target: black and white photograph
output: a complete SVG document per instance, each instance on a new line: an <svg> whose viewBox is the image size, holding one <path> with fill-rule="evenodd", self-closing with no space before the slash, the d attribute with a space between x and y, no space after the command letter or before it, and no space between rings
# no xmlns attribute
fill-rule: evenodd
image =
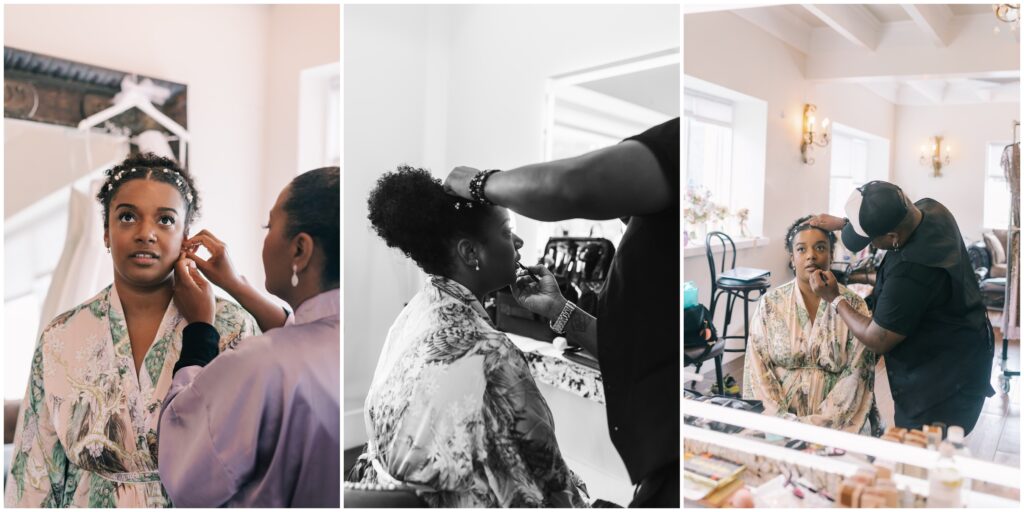
<svg viewBox="0 0 1024 512"><path fill-rule="evenodd" d="M351 5L344 10L344 213L345 507L679 507L679 311L680 10L678 5Z"/></svg>

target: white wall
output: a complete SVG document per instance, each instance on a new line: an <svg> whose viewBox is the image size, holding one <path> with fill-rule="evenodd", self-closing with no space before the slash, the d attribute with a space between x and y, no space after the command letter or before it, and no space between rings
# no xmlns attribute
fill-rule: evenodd
<svg viewBox="0 0 1024 512"><path fill-rule="evenodd" d="M772 274L772 285L777 286L793 278L784 247L785 230L800 216L828 211L829 148L814 148L814 166L802 164L800 152L801 122L804 103L817 104L819 119L830 119L888 139L892 138L895 110L891 104L858 86L847 84L816 84L805 79L805 56L756 26L729 12L687 14L684 18L684 73L768 102L768 123L766 155L764 235L771 240L768 245L738 251L737 265L768 269ZM702 303L710 305L710 274L704 253L684 259L684 279L697 282ZM733 326L742 326L741 314L733 317ZM735 335L740 327L733 327L729 332Z"/></svg>
<svg viewBox="0 0 1024 512"><path fill-rule="evenodd" d="M390 324L419 285L420 280L414 265L401 254L386 247L373 232L367 219L366 199L378 176L400 164L424 165L428 105L435 105L436 94L425 93L424 84L438 79L438 66L427 66L428 6L373 6L353 5L346 8L343 34L345 51L344 72L345 153L344 158L344 270L345 318L343 338L345 410L360 408L375 369L377 357ZM346 420L346 436L351 429L351 421Z"/></svg>
<svg viewBox="0 0 1024 512"><path fill-rule="evenodd" d="M261 212L266 216L280 192L298 173L313 169L298 167L300 74L304 69L340 62L340 5L271 5L268 25L266 94L264 99L266 118L264 128L265 144ZM323 166L328 162L318 162L315 166Z"/></svg>
<svg viewBox="0 0 1024 512"><path fill-rule="evenodd" d="M902 187L912 200L930 197L944 204L954 215L966 241L980 241L983 228L986 147L989 142L1012 141L1012 122L1019 118L1019 103L994 103L992 104L940 106L900 106L897 110L896 139L898 143L894 145L894 164L893 182ZM924 165L919 165L920 147L926 144L930 150L929 138L936 135L944 136L943 146L951 145L951 164L942 168L940 177L934 177L930 161Z"/></svg>
<svg viewBox="0 0 1024 512"><path fill-rule="evenodd" d="M378 175L402 163L426 167L442 179L454 165L506 168L541 160L543 153L543 121L546 78L678 46L679 6L350 6L345 9L345 239L346 255L345 396L351 408L362 405L386 331L405 302L420 288L422 274L397 251L387 249L372 231L366 218L366 197ZM532 240L537 225L520 217L516 229L525 240Z"/></svg>
<svg viewBox="0 0 1024 512"><path fill-rule="evenodd" d="M204 200L203 216L193 230L209 229L230 245L236 267L258 286L263 282L261 254L263 232L260 228L277 194L296 172L298 69L339 60L339 15L337 6L203 5L9 6L5 7L5 45L62 58L187 84L188 88L188 128L194 142L189 147L189 162Z"/></svg>

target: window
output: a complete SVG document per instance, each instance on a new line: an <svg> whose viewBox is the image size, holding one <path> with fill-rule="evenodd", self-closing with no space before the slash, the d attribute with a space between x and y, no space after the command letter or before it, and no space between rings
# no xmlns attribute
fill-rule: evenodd
<svg viewBox="0 0 1024 512"><path fill-rule="evenodd" d="M833 122L832 139L830 145L829 214L846 218L845 207L851 193L858 187L873 180L890 180L889 172L890 160L889 139L839 123ZM837 259L842 257L837 253Z"/></svg>
<svg viewBox="0 0 1024 512"><path fill-rule="evenodd" d="M626 138L640 133L679 115L679 49L671 49L652 54L552 77L548 84L544 140L544 160L552 160L573 157L595 150L615 145ZM603 237L617 246L625 230L625 224L618 219L603 220L573 219L549 223L541 223L512 214L513 227L525 241L524 259L531 261L535 257L539 259L549 238L557 236Z"/></svg>
<svg viewBox="0 0 1024 512"><path fill-rule="evenodd" d="M683 139L687 152L687 190L704 191L710 194L711 200L732 209L733 172L732 163L733 129L732 125L733 111L731 102L723 99L698 96L695 92L687 90L684 102L684 116Z"/></svg>
<svg viewBox="0 0 1024 512"><path fill-rule="evenodd" d="M48 199L41 201L5 221L5 242L6 250L4 307L7 320L4 326L5 354L4 375L4 400L20 400L24 397L36 343L41 327L42 313L52 277L62 253L67 227L68 203L69 193L59 193Z"/></svg>
<svg viewBox="0 0 1024 512"><path fill-rule="evenodd" d="M316 168L327 166L339 166L341 158L340 145L340 112L341 108L340 75L340 65L336 63L306 69L300 73L298 166L295 172L300 173Z"/></svg>
<svg viewBox="0 0 1024 512"><path fill-rule="evenodd" d="M687 257L697 255L703 245L705 232L716 230L727 232L735 241L761 238L763 225L767 122L767 102L687 75L683 105L682 136L685 185L683 204L684 214L684 245L694 250L684 252Z"/></svg>
<svg viewBox="0 0 1024 512"><path fill-rule="evenodd" d="M829 213L836 216L845 217L845 205L852 191L867 182L868 152L868 141L863 138L835 131L832 141L829 205Z"/></svg>
<svg viewBox="0 0 1024 512"><path fill-rule="evenodd" d="M1009 223L1011 194L1008 182L1005 177L1001 162L1003 151L1009 142L988 143L987 150L984 197L984 205L983 224L986 229L1006 229Z"/></svg>

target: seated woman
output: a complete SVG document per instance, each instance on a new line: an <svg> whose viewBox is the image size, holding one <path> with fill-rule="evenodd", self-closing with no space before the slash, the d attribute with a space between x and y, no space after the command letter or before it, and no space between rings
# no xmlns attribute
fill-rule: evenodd
<svg viewBox="0 0 1024 512"><path fill-rule="evenodd" d="M762 400L766 414L790 417L816 425L853 432L861 431L872 405L875 356L858 342L835 311L812 292L809 280L815 272L829 269L836 241L835 234L802 223L810 217L802 217L788 229L784 243L797 278L772 290L760 300L753 317L749 343L744 363L743 398ZM840 292L852 306L863 314L869 313L864 300L841 284Z"/></svg>
<svg viewBox="0 0 1024 512"><path fill-rule="evenodd" d="M565 464L556 441L552 415L531 374L524 355L493 324L481 304L484 295L515 282L521 240L511 232L507 209L468 202L445 193L440 182L424 170L404 166L381 177L369 198L369 221L388 246L399 248L428 274L424 288L408 302L389 330L365 404L365 423L369 439L367 449L348 478L362 483L401 484L414 487L429 506L440 507L585 507L582 484Z"/></svg>
<svg viewBox="0 0 1024 512"><path fill-rule="evenodd" d="M114 265L114 282L91 299L54 319L42 332L35 351L28 388L17 423L11 472L5 491L6 507L165 507L171 505L158 477L157 431L161 405L170 386L186 322L173 303L173 269L189 230L199 211L199 197L191 177L173 161L149 154L131 157L106 172L106 180L97 198L103 207L104 241ZM256 334L255 321L236 304L218 299L214 325L221 334L220 351L235 346L241 338Z"/></svg>

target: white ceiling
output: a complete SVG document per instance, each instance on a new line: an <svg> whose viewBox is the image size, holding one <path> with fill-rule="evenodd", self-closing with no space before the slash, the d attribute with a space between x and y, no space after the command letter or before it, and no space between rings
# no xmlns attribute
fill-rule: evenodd
<svg viewBox="0 0 1024 512"><path fill-rule="evenodd" d="M887 23L901 21L908 21L911 19L904 8L899 5L891 4L876 4L874 5L865 5L869 12L880 22Z"/></svg>
<svg viewBox="0 0 1024 512"><path fill-rule="evenodd" d="M680 81L681 71L678 63L672 65L664 66L579 84L579 86L673 117L680 116Z"/></svg>
<svg viewBox="0 0 1024 512"><path fill-rule="evenodd" d="M979 14L990 13L993 11L991 5L993 4L947 4L954 14L959 16L964 15Z"/></svg>
<svg viewBox="0 0 1024 512"><path fill-rule="evenodd" d="M1019 102L1020 73L1019 62L1019 31L996 19L989 4L785 4L735 9L731 11L807 55L806 73L809 80L823 82L847 82L858 83L891 102L903 105L922 105L1000 102Z"/></svg>

